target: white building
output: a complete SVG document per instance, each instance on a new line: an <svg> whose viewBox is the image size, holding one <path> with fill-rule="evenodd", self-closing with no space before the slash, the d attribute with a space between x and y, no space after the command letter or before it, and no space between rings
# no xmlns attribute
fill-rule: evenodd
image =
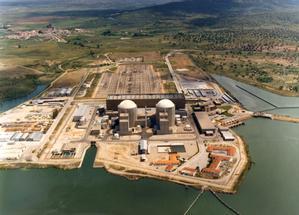
<svg viewBox="0 0 299 215"><path fill-rule="evenodd" d="M89 110L88 106L86 105L79 105L75 111L75 113L73 115L73 122L80 122L81 118L87 115L87 114Z"/></svg>

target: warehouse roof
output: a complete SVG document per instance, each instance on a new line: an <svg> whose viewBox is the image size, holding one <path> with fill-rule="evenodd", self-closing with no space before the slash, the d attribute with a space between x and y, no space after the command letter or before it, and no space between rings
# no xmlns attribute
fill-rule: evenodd
<svg viewBox="0 0 299 215"><path fill-rule="evenodd" d="M236 148L231 146L227 146L215 145L209 145L207 149L208 152L213 153L224 153L229 156L234 156L236 152Z"/></svg>
<svg viewBox="0 0 299 215"><path fill-rule="evenodd" d="M197 121L199 124L201 128L201 129L206 130L212 130L216 129L215 125L212 122L209 117L207 112L195 112L195 116Z"/></svg>
<svg viewBox="0 0 299 215"><path fill-rule="evenodd" d="M74 116L84 116L86 113L88 109L88 106L86 105L79 105L76 110L74 114Z"/></svg>
<svg viewBox="0 0 299 215"><path fill-rule="evenodd" d="M0 142L4 142L8 141L13 137L15 133L13 132L0 132Z"/></svg>
<svg viewBox="0 0 299 215"><path fill-rule="evenodd" d="M40 141L42 139L43 135L43 133L41 132L33 132L33 133L29 135L28 140L29 141Z"/></svg>
<svg viewBox="0 0 299 215"><path fill-rule="evenodd" d="M145 99L184 99L184 95L182 94L176 93L172 93L174 94L111 94L107 96L107 100L124 100Z"/></svg>
<svg viewBox="0 0 299 215"><path fill-rule="evenodd" d="M224 140L235 140L235 138L231 132L229 131L221 131L221 134Z"/></svg>

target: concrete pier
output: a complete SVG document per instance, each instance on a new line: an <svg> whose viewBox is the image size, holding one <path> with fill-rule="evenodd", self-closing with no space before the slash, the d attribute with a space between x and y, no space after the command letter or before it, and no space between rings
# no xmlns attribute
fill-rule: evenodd
<svg viewBox="0 0 299 215"><path fill-rule="evenodd" d="M234 214L239 215L241 214L237 211L237 210L233 208L225 202L223 202L225 201L221 199L217 194L217 193L210 189L210 191L223 205L234 213Z"/></svg>

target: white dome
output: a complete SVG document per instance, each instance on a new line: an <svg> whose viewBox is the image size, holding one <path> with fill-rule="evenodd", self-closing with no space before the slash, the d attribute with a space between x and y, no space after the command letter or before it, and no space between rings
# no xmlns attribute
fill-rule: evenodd
<svg viewBox="0 0 299 215"><path fill-rule="evenodd" d="M175 106L175 105L171 100L167 99L162 99L164 100L160 100L156 105L157 108L174 108Z"/></svg>
<svg viewBox="0 0 299 215"><path fill-rule="evenodd" d="M123 109L130 109L137 108L137 105L131 100L125 100L121 102L118 106L118 108Z"/></svg>

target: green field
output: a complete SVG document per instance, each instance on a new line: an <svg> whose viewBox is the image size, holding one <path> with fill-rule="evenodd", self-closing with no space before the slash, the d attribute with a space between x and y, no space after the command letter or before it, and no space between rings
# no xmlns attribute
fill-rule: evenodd
<svg viewBox="0 0 299 215"><path fill-rule="evenodd" d="M17 86L23 94L31 91L39 82L49 83L66 70L74 70L85 67L96 59L106 53L133 53L158 51L162 56L174 49L192 49L188 53L196 65L206 72L221 74L260 86L269 90L289 95L299 95L299 52L299 5L284 5L280 6L269 4L250 4L245 1L231 4L225 4L203 1L200 5L194 0L187 3L174 3L134 10L116 11L78 10L57 11L53 10L45 11L38 8L23 9L16 15L10 14L2 20L11 25L12 29L22 30L43 29L50 23L60 29L70 29L81 28L87 31L80 33L72 32L71 36L63 38L68 42L62 43L32 38L28 40L15 40L0 38L0 63L11 67L22 66L40 71L43 74L36 78L28 77L30 81L20 82ZM152 62L161 75L162 79L166 81L170 79L169 74L162 58L156 62ZM9 83L14 79L7 77L5 81ZM2 94L2 98L15 96ZM20 93L16 89L15 98ZM4 84L1 91L6 92ZM271 10L265 8L270 6ZM245 6L251 9L244 9Z"/></svg>

